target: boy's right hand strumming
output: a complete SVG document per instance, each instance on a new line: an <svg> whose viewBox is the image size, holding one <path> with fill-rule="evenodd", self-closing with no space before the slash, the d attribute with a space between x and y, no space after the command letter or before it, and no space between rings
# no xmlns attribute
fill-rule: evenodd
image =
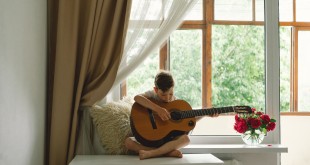
<svg viewBox="0 0 310 165"><path fill-rule="evenodd" d="M159 106L157 107L159 107L156 111L156 112L160 118L164 121L169 120L171 118L170 114L166 109Z"/></svg>

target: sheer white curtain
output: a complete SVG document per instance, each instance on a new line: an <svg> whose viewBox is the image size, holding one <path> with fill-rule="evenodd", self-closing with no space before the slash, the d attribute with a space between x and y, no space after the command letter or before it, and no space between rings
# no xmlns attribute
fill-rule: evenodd
<svg viewBox="0 0 310 165"><path fill-rule="evenodd" d="M187 13L191 10L198 0L133 0L132 8L131 13L129 25L127 33L125 46L124 53L122 59L114 85L110 92L107 100L119 100L119 88L114 87L119 87L120 83L142 63L153 51L157 50L164 41L168 38L171 33L179 27Z"/></svg>

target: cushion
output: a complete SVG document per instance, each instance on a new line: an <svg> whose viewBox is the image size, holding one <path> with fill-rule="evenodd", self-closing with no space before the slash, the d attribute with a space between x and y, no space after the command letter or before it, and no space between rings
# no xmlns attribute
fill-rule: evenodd
<svg viewBox="0 0 310 165"><path fill-rule="evenodd" d="M105 150L107 154L126 154L127 150L124 143L126 138L129 136L132 136L130 125L130 114L131 108L134 102L133 99L127 97L121 100L107 103L101 106L97 105L93 106L91 110L90 109L90 114L93 120L93 122L97 130L100 142Z"/></svg>

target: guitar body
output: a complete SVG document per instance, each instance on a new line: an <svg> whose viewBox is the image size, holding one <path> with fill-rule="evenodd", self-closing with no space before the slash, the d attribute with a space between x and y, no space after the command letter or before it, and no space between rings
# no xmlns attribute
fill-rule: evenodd
<svg viewBox="0 0 310 165"><path fill-rule="evenodd" d="M146 146L153 147L158 147L180 135L187 134L195 127L196 123L196 118L194 117L182 119L175 120L171 119L167 121L162 121L160 117L153 111L144 107L137 103L134 103L132 107L130 120L131 122L131 126L133 134L137 141ZM168 110L170 113L176 111L188 111L192 110L191 106L187 102L183 100L175 100L175 101L164 103L154 102L158 105Z"/></svg>

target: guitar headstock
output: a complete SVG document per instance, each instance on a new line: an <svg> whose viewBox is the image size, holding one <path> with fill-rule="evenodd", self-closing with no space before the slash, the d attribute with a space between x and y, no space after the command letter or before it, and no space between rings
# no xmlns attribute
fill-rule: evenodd
<svg viewBox="0 0 310 165"><path fill-rule="evenodd" d="M234 106L234 111L237 113L252 113L252 108L249 106Z"/></svg>

